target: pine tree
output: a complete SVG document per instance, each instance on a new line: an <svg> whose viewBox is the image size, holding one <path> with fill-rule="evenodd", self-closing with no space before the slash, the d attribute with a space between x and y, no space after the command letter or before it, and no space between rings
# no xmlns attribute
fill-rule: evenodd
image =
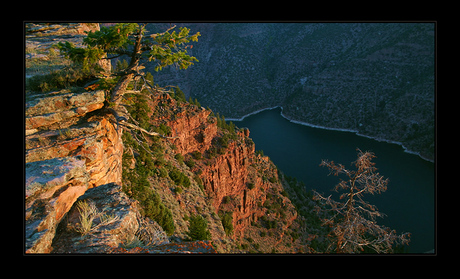
<svg viewBox="0 0 460 279"><path fill-rule="evenodd" d="M207 240L211 239L211 235L207 227L208 225L207 221L200 215L194 215L196 216L191 216L189 222L190 222L189 226L189 230L187 233L188 237L189 235L190 240Z"/></svg>
<svg viewBox="0 0 460 279"><path fill-rule="evenodd" d="M176 85L175 94L175 99L179 101L185 102L186 100L186 98L184 92L177 86Z"/></svg>
<svg viewBox="0 0 460 279"><path fill-rule="evenodd" d="M193 41L198 41L199 32L193 35L189 35L189 29L184 27L180 27L178 32L172 31L176 26L171 27L162 33L147 35L145 24L129 23L119 23L110 27L101 27L100 31L92 32L87 33L87 37L83 39L84 48L76 47L70 42L60 42L57 46L61 52L83 71L98 71L102 73L102 69L99 65L99 62L104 59L113 59L127 54L129 60L126 65L120 64L122 69L110 74L110 78L116 78L117 81L111 92L109 103L110 109L118 120L124 111L119 105L125 93L129 83L135 78L141 77L145 80L145 76L140 70L141 62L148 60L155 63L155 71L158 71L170 65L174 65L180 69L185 69L194 64L192 63L199 60L194 57L187 55L188 42Z"/></svg>

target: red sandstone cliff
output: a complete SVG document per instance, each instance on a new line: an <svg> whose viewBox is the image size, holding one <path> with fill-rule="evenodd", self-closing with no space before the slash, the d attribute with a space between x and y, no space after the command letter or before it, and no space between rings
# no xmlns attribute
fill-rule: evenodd
<svg viewBox="0 0 460 279"><path fill-rule="evenodd" d="M232 216L233 233L229 237L237 239L251 235L258 235L263 228L254 230L253 224L279 220L280 226L272 230L274 235L272 245L275 246L280 243L287 228L292 225L297 216L297 212L289 199L281 194L284 190L279 180L277 170L268 157L255 156L255 145L249 137L249 130L245 129L237 131L233 139L228 142L228 146L224 148L219 145L219 139L230 132L218 127L216 118L210 115L211 111L186 103L181 104L173 99L168 94L154 96L149 103L152 111L151 121L157 125L163 123L171 128L171 136L178 137L168 141L175 146L175 153L179 153L186 158L194 158L199 153L199 159L194 159L195 165L190 169L193 173L198 174L202 181L204 190L216 214L223 212L231 212ZM273 204L279 204L278 211L268 209ZM264 222L259 220L262 216L266 216ZM217 154L211 150L220 150ZM245 233L249 228L250 232Z"/></svg>

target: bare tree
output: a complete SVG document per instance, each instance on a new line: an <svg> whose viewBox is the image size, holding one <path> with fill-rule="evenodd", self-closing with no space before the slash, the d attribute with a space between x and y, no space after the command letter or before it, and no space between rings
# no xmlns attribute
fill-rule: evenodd
<svg viewBox="0 0 460 279"><path fill-rule="evenodd" d="M358 156L356 161L352 163L356 168L356 170L348 170L341 164L336 164L332 161L323 160L320 166L325 166L329 168L331 174L335 176L342 174L346 175L346 180L342 180L335 186L334 190L338 192L343 192L340 196L340 201L333 200L331 196L325 197L314 190L314 198L322 202L322 206L317 206L317 211L328 217L322 219L323 225L331 228L328 238L331 242L326 252L349 253L363 252L365 247L379 253L388 253L393 251L392 244L407 244L410 240L410 233L405 233L397 236L396 231L376 223L376 217L384 217L384 214L378 211L376 206L370 204L363 199L363 194L370 194L381 193L387 190L387 185L389 181L379 174L372 159L376 157L373 152L363 152L357 148Z"/></svg>

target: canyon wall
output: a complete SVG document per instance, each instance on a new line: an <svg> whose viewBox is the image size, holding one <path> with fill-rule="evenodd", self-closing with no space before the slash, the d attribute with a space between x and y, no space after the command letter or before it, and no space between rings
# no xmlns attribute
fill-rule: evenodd
<svg viewBox="0 0 460 279"><path fill-rule="evenodd" d="M150 121L156 125L164 124L171 128L170 136L175 137L167 141L173 145L173 154L181 154L185 160L191 160L195 163L187 169L199 177L209 205L209 209L215 211L208 213L218 215L231 214L233 231L229 237L234 240L247 236L250 232L260 239L259 234L262 229L254 224L264 224L268 220L262 221L258 220L267 214L272 222L278 221L282 224L273 233L272 241L265 240L274 247L279 244L287 228L291 226L297 217L297 212L289 199L281 194L284 190L279 178L277 169L269 158L255 154L255 145L249 136L250 130L236 128L234 132L218 127L216 118L211 111L188 103L181 103L164 94L165 95L152 96L149 102L152 111ZM270 214L267 204L280 204L283 213L278 212ZM222 144L222 138L229 137L228 144ZM176 194L182 203L187 203L181 195ZM294 251L302 245L298 244L290 251ZM195 209L190 209L189 213L193 214Z"/></svg>

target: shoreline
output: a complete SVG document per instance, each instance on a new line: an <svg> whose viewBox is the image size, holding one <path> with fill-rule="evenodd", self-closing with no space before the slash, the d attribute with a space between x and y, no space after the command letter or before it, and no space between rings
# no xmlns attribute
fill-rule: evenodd
<svg viewBox="0 0 460 279"><path fill-rule="evenodd" d="M365 135L358 132L360 131L355 130L339 128L334 128L323 126L313 124L305 122L290 119L283 114L283 106L276 106L272 107L260 109L245 115L240 118L225 118L226 121L243 121L246 117L251 116L266 110L272 110L277 108L281 108L281 112L280 115L287 120L292 123L310 127L315 128L345 132L350 132L354 133L358 136L360 136L375 140L379 142L383 142L400 145L403 149L405 153L416 155L422 159L429 162L434 163L434 160L429 159L424 157L418 152L413 151L408 149L403 143L396 141L383 139Z"/></svg>

